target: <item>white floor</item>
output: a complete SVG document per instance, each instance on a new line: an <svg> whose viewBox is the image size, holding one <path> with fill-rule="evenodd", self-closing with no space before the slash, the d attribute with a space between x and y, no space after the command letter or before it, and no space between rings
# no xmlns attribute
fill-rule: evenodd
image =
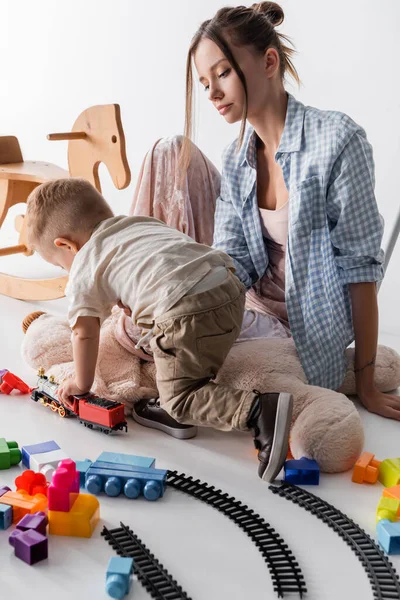
<svg viewBox="0 0 400 600"><path fill-rule="evenodd" d="M117 526L121 520L131 526L182 586L190 598L198 600L236 600L250 598L275 598L268 570L257 550L245 535L227 519L212 509L173 490L167 490L165 497L157 502L101 497L101 522L91 540L51 537L49 543L50 559L31 568L17 559L8 543L9 531L0 531L0 598L31 599L107 598L104 587L106 565L113 552L100 536L102 525ZM373 597L367 576L357 558L339 537L314 517L285 500L273 495L256 476L257 463L250 437L243 434L202 430L196 439L179 441L129 421L129 433L107 437L100 433L88 431L75 420L64 420L31 401L28 396L0 395L0 437L18 441L20 446L53 439L74 459L95 458L104 450L155 456L159 467L180 470L215 485L247 504L273 525L284 538L298 560L307 582L310 600L368 600ZM322 476L320 486L311 490L348 514L368 532L374 536L375 509L382 490L382 486L360 486L352 483L350 472L340 475ZM1 331L0 368L7 368L34 386L36 375L20 358L20 347L22 339L21 321L36 305L0 297ZM399 424L370 414L360 408L366 431L366 448L380 459L398 456ZM11 485L21 469L15 467L0 473L0 485ZM66 305L65 300L42 304L43 309L61 313ZM381 336L380 342L391 345L400 351L400 337ZM133 597L139 600L149 597L138 582ZM393 562L400 572L400 558L393 557Z"/></svg>

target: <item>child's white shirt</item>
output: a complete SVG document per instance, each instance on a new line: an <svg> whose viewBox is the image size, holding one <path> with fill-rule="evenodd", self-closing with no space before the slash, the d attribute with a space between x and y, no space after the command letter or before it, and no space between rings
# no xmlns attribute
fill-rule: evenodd
<svg viewBox="0 0 400 600"><path fill-rule="evenodd" d="M133 322L150 328L155 318L166 312L201 281L208 274L218 267L224 267L234 270L232 260L223 252L196 242L191 238L154 218L141 216L117 216L102 221L95 229L92 235L75 256L69 275L69 279L65 292L69 300L68 321L73 328L79 316L89 316L98 317L101 324L110 314L112 308L119 300L132 311Z"/></svg>

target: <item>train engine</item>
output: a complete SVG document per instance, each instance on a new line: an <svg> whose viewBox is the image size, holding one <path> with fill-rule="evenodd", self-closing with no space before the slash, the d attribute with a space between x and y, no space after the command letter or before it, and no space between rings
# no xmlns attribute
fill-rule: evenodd
<svg viewBox="0 0 400 600"><path fill-rule="evenodd" d="M44 374L44 370L40 369L38 375L38 383L31 393L31 399L42 404L58 414L62 417L74 416L78 418L80 423L91 429L98 429L104 433L108 434L113 431L123 430L127 431L127 424L124 413L124 404L102 398L90 393L82 395L70 397L68 405L62 403L58 398L56 392L59 385L55 380L53 376L48 377Z"/></svg>

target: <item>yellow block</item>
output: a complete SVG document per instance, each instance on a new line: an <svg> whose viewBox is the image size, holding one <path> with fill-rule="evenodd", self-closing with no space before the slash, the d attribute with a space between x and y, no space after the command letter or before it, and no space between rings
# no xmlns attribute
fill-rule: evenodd
<svg viewBox="0 0 400 600"><path fill-rule="evenodd" d="M385 488L395 486L400 483L400 458L395 458L393 459L387 459L381 462L379 466L379 481L383 484Z"/></svg>
<svg viewBox="0 0 400 600"><path fill-rule="evenodd" d="M400 500L400 484L389 488L385 488L383 491L383 497L398 499ZM400 515L400 510L398 515L399 517Z"/></svg>
<svg viewBox="0 0 400 600"><path fill-rule="evenodd" d="M400 500L398 499L386 497L382 497L379 502L377 509L376 516L376 523L383 519L387 519L393 522L397 520L397 514L400 508Z"/></svg>
<svg viewBox="0 0 400 600"><path fill-rule="evenodd" d="M83 537L90 538L100 518L99 500L94 496L89 494L79 494L70 511L71 512L53 511L48 510L49 530L49 534L64 536Z"/></svg>

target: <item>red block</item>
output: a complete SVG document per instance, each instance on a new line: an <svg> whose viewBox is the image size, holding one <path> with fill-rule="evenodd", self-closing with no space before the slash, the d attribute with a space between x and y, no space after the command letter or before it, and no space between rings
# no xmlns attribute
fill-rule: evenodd
<svg viewBox="0 0 400 600"><path fill-rule="evenodd" d="M0 390L2 393L9 394L15 389L19 390L22 394L27 394L32 392L33 388L31 388L19 378L11 372L6 372L2 377L2 382L0 386Z"/></svg>
<svg viewBox="0 0 400 600"><path fill-rule="evenodd" d="M46 479L45 475L41 473L36 473L31 470L25 470L22 475L18 476L15 480L16 490L24 490L30 495L34 495L38 493L44 494L46 497L49 484Z"/></svg>

